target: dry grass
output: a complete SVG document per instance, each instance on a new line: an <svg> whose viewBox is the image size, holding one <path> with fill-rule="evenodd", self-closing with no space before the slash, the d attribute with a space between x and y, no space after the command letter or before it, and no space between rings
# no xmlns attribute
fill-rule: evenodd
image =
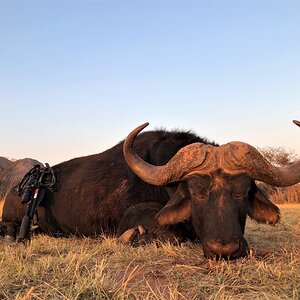
<svg viewBox="0 0 300 300"><path fill-rule="evenodd" d="M253 249L249 257L233 261L216 261L204 259L200 245L190 243L175 246L168 244L163 244L159 247L154 244L142 247L134 248L117 243L116 239L108 238L99 239L53 238L41 235L34 237L30 245L26 246L21 245L9 246L0 241L0 299L147 299L300 299L300 205L282 206L282 223L274 227L260 225L248 220L246 236Z"/></svg>
<svg viewBox="0 0 300 300"><path fill-rule="evenodd" d="M300 184L296 184L288 187L273 187L273 191L275 192L269 194L269 199L274 203L279 203L283 204L288 203L300 203Z"/></svg>

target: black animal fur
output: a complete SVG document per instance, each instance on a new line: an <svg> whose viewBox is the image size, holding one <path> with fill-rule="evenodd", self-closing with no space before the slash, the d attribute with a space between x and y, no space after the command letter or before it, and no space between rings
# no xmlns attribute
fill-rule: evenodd
<svg viewBox="0 0 300 300"><path fill-rule="evenodd" d="M159 226L153 219L157 212L168 202L169 198L165 188L147 184L137 177L129 168L124 159L122 150L123 142L120 143L103 153L73 159L59 164L53 167L61 188L55 193L47 192L38 210L39 226L42 231L49 234L78 234L88 236L94 236L102 233L111 234L119 234L132 227L136 226L141 223L149 229ZM134 147L138 154L146 161L155 165L163 165L181 148L189 144L197 142L215 144L190 132L157 130L143 133L136 140ZM11 193L6 200L3 212L3 222L20 224L25 212L25 207L21 205L19 199ZM182 227L182 223L178 227Z"/></svg>

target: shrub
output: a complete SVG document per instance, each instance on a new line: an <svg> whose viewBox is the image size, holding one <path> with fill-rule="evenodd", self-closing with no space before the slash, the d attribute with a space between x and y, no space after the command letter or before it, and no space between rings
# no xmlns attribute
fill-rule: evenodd
<svg viewBox="0 0 300 300"><path fill-rule="evenodd" d="M286 187L277 187L271 186L265 183L259 182L258 185L265 193L273 203L300 203L300 185L299 183L292 186ZM299 160L299 156L295 152L294 150L287 150L282 147L266 147L264 148L260 148L258 149L263 156L274 165L278 167L286 166L291 164L297 160Z"/></svg>

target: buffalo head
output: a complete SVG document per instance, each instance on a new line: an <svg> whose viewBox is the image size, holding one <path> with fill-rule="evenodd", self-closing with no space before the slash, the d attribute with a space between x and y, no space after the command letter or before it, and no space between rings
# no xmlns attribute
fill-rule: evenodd
<svg viewBox="0 0 300 300"><path fill-rule="evenodd" d="M247 215L261 223L274 224L279 221L280 216L278 207L271 203L255 184L255 180L261 181L274 186L286 186L294 184L300 181L300 161L285 167L276 167L271 164L251 145L241 142L232 142L217 147L201 143L190 144L181 149L164 166L157 166L149 164L140 158L133 148L134 141L139 132L145 128L150 123L146 123L133 130L125 140L123 149L125 158L132 171L149 184L160 186L165 186L170 196L170 200L157 214L157 219L160 225L171 225L187 220L191 221L198 238L202 243L205 256L211 257L237 258L247 254L248 246L244 236L244 230Z"/></svg>

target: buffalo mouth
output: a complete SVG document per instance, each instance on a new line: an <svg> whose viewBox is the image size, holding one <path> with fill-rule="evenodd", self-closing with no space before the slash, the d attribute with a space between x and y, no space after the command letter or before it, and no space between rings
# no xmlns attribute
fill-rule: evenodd
<svg viewBox="0 0 300 300"><path fill-rule="evenodd" d="M247 255L248 253L248 245L247 241L243 238L239 238L241 239L236 239L232 240L229 242L225 243L220 240L207 240L203 243L203 247L204 255L206 258L215 259L222 259L231 260L243 257Z"/></svg>

